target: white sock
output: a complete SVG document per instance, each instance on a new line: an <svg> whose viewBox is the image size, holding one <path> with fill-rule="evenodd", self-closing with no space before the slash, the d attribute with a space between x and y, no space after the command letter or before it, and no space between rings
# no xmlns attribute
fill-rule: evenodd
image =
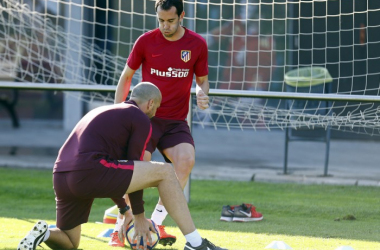
<svg viewBox="0 0 380 250"><path fill-rule="evenodd" d="M201 245L202 243L202 239L200 235L197 230L193 231L192 233L185 235L186 241L190 243L192 247L197 247Z"/></svg>
<svg viewBox="0 0 380 250"><path fill-rule="evenodd" d="M154 211L153 212L151 218L157 225L162 225L162 224L164 220L168 214L168 213L163 205L157 204Z"/></svg>
<svg viewBox="0 0 380 250"><path fill-rule="evenodd" d="M45 234L43 240L44 243L50 236L50 230L48 229Z"/></svg>
<svg viewBox="0 0 380 250"><path fill-rule="evenodd" d="M119 229L118 225L120 225L122 223L123 219L120 219L118 215L117 220L115 224L115 227L113 231L113 232L117 231L118 227Z"/></svg>

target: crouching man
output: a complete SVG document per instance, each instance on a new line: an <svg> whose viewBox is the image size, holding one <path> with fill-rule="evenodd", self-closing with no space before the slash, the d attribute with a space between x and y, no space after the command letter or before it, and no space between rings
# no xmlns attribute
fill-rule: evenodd
<svg viewBox="0 0 380 250"><path fill-rule="evenodd" d="M80 243L81 231L81 224L88 222L91 207L95 198L110 198L119 206L119 211L123 216L123 221L120 225L121 238L125 233L126 227L131 219L128 212L129 208L122 195L129 194L132 209L135 221L135 239L143 238L144 250L150 239L150 230L156 231L151 223L145 218L143 196L143 189L150 187L157 187L161 198L168 212L177 224L187 241L184 250L200 250L223 250L200 236L193 222L181 187L174 171L170 164L155 162L143 162L143 155L151 134L150 118L154 116L162 98L159 89L150 82L142 82L135 86L132 91L130 100L122 103L100 107L88 112L77 124L60 150L53 171L53 182L56 198L56 228L49 228L45 221L38 221L29 233L19 243L18 250L34 249L43 242L52 249L77 249Z"/></svg>

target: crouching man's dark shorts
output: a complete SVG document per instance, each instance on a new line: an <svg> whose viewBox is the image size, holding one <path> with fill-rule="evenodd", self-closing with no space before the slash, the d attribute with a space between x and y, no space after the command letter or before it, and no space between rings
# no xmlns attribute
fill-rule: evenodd
<svg viewBox="0 0 380 250"><path fill-rule="evenodd" d="M53 174L53 182L56 198L56 226L62 230L69 230L81 224L88 222L89 215L94 198L120 198L125 194L130 184L133 175L134 165L134 161L109 161L103 158L95 162L91 163L93 168L80 171L64 172L58 172Z"/></svg>

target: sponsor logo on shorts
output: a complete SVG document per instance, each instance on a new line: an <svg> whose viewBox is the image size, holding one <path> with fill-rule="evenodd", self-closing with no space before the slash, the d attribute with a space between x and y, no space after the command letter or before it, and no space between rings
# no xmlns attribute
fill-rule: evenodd
<svg viewBox="0 0 380 250"><path fill-rule="evenodd" d="M152 68L151 69L151 75L155 75L165 77L183 78L188 76L189 74L189 69L180 69L169 67L166 71L162 71Z"/></svg>

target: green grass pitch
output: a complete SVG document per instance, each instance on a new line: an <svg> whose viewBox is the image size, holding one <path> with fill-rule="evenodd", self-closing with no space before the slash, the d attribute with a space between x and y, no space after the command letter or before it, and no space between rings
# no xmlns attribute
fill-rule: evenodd
<svg viewBox="0 0 380 250"><path fill-rule="evenodd" d="M285 184L270 183L193 180L191 186L191 201L189 205L195 224L203 237L207 238L216 244L229 249L263 249L273 241L277 240L285 242L295 250L334 250L341 246L350 246L356 250L380 250L380 187L374 187L311 185ZM55 224L55 205L51 170L41 170L0 168L0 249L15 249L22 238L37 220L44 219L50 224ZM109 238L101 238L97 237L101 232L114 226L95 223L102 220L105 209L114 205L110 199L98 199L94 203L88 223L83 225L81 242L79 248L88 250L103 249L116 249L107 245ZM222 205L235 205L243 202L253 203L264 216L264 221L245 223L223 222L219 221ZM175 234L178 240L172 247L163 247L159 245L156 249L183 249L185 240L172 219L168 217L165 221L168 233ZM157 202L158 193L156 189L147 189L144 194L147 218ZM42 244L46 250L46 245Z"/></svg>

